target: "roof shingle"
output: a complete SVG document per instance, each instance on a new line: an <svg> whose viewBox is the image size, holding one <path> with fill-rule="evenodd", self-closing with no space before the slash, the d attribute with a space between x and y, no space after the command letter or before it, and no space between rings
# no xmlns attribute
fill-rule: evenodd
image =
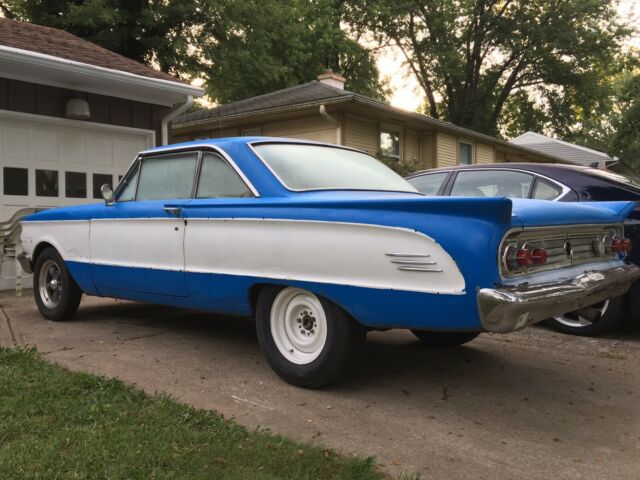
<svg viewBox="0 0 640 480"><path fill-rule="evenodd" d="M150 78L182 83L179 79L99 46L62 30L24 22L2 18L0 18L0 45L34 52L86 64L129 73Z"/></svg>

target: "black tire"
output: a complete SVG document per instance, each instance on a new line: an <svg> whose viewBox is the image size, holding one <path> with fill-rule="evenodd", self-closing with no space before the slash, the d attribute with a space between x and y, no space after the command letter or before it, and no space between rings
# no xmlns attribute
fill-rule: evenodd
<svg viewBox="0 0 640 480"><path fill-rule="evenodd" d="M53 321L62 321L71 319L75 314L77 310L82 296L82 292L69 273L63 260L55 249L51 247L48 247L40 253L35 262L33 279L35 300L39 311L46 318ZM60 286L60 290L46 289L41 289L41 281L53 270L57 269L57 273L53 279L56 280L55 287ZM48 272L42 272L45 268Z"/></svg>
<svg viewBox="0 0 640 480"><path fill-rule="evenodd" d="M366 340L366 329L337 306L328 300L314 295L303 290L277 286L267 286L260 291L256 309L256 327L259 344L274 372L288 383L305 388L320 388L336 381L354 367L362 351ZM276 343L271 325L272 310L276 310L273 303L280 300L281 291L285 295L295 290L311 295L317 300L326 320L326 341L318 348L319 356L308 363L298 364L285 357ZM295 355L291 349L291 355Z"/></svg>
<svg viewBox="0 0 640 480"><path fill-rule="evenodd" d="M447 348L459 346L469 342L476 338L481 334L478 332L446 332L434 331L412 330L410 331L426 345L430 347Z"/></svg>
<svg viewBox="0 0 640 480"><path fill-rule="evenodd" d="M597 320L587 325L579 325L578 317L576 312L570 312L564 315L549 319L544 322L555 330L562 333L581 336L593 336L609 332L620 326L625 309L623 308L623 297L617 297L608 300L608 304ZM595 308L601 308L605 302L594 305Z"/></svg>

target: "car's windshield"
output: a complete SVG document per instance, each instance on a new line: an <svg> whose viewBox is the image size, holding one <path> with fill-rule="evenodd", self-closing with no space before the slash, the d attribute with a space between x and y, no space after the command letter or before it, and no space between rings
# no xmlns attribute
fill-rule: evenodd
<svg viewBox="0 0 640 480"><path fill-rule="evenodd" d="M419 193L416 189L395 172L373 157L363 153L346 149L320 145L279 143L253 145L256 151L284 185L288 189L300 191L309 190L360 190L391 191Z"/></svg>

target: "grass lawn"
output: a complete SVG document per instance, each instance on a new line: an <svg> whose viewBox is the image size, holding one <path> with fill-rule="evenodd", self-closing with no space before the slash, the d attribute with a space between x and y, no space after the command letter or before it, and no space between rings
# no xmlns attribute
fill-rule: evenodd
<svg viewBox="0 0 640 480"><path fill-rule="evenodd" d="M250 431L214 412L195 409L161 395L150 396L119 381L82 373L75 373L43 361L35 351L0 349L0 476L1 480L42 478L141 479L155 478L218 479L382 479L382 475L376 472L372 459L343 458L331 452L262 431Z"/></svg>

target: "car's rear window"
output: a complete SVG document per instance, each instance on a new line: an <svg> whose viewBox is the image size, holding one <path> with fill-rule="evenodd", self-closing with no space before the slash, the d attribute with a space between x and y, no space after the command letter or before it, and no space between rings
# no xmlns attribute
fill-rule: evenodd
<svg viewBox="0 0 640 480"><path fill-rule="evenodd" d="M419 193L413 186L377 159L364 153L346 149L321 145L274 143L253 145L255 150L286 188L297 191L314 190L358 190L391 191Z"/></svg>

